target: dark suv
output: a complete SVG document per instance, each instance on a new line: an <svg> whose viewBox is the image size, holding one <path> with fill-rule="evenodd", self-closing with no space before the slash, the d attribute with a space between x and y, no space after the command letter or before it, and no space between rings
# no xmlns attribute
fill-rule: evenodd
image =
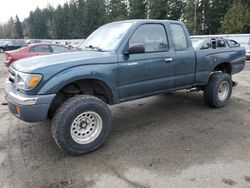
<svg viewBox="0 0 250 188"><path fill-rule="evenodd" d="M0 46L0 53L3 53L5 51L15 50L27 45L25 41L10 41L6 42L1 45Z"/></svg>

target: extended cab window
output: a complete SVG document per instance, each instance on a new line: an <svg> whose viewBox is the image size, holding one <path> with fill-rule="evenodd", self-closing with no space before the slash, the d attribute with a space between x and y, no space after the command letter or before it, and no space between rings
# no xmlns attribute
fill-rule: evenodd
<svg viewBox="0 0 250 188"><path fill-rule="evenodd" d="M51 50L49 46L50 45L39 45L41 46L36 46L31 48L30 51L31 52L35 52L50 53L51 51Z"/></svg>
<svg viewBox="0 0 250 188"><path fill-rule="evenodd" d="M174 47L175 50L180 51L186 50L188 46L187 43L186 35L184 31L184 30L181 25L177 24L170 24L170 30L173 41Z"/></svg>
<svg viewBox="0 0 250 188"><path fill-rule="evenodd" d="M145 52L155 52L168 51L168 42L165 29L161 24L147 24L140 26L135 32L129 41L129 47L136 44L143 44L145 48Z"/></svg>

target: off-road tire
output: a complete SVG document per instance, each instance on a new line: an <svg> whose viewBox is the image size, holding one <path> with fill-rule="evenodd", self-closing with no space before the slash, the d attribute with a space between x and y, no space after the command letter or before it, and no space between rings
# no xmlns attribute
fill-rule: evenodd
<svg viewBox="0 0 250 188"><path fill-rule="evenodd" d="M69 99L66 101L58 108L52 121L52 134L55 141L59 147L61 149L68 154L78 156L92 151L97 149L102 146L105 142L108 135L110 131L112 122L111 117L111 113L108 107L104 102L97 98L92 96L84 95L80 95ZM100 133L97 138L91 142L86 144L79 144L74 140L71 132L72 128L72 124L79 115L88 111L92 111L100 116L102 123L102 127Z"/></svg>
<svg viewBox="0 0 250 188"><path fill-rule="evenodd" d="M204 94L204 100L207 105L211 107L218 108L223 107L227 105L230 99L232 92L232 79L230 75L226 73L215 73L210 76L207 86L205 87ZM228 84L228 91L223 100L220 99L219 94L219 88L223 83Z"/></svg>

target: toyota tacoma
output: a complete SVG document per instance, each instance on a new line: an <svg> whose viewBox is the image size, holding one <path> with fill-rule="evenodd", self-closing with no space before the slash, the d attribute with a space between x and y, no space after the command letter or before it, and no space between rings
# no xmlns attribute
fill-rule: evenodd
<svg viewBox="0 0 250 188"><path fill-rule="evenodd" d="M57 144L62 150L71 155L80 155L94 150L103 145L111 129L111 113L108 106L145 97L172 92L185 89L193 89L203 91L205 103L211 107L218 108L226 106L231 96L233 84L232 75L242 71L245 65L245 49L240 47L232 48L211 48L194 50L187 28L182 22L167 20L127 20L104 25L92 33L81 46L81 51L60 54L48 55L41 57L34 57L20 60L9 67L10 75L5 84L5 90L10 112L23 121L30 122L44 121L48 118L52 118L52 134Z"/></svg>

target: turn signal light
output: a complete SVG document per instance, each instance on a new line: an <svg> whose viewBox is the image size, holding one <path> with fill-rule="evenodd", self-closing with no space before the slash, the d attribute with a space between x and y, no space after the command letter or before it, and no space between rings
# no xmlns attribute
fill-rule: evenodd
<svg viewBox="0 0 250 188"><path fill-rule="evenodd" d="M20 113L20 107L18 106L16 106L16 113L19 117L20 115L21 111Z"/></svg>
<svg viewBox="0 0 250 188"><path fill-rule="evenodd" d="M42 77L38 76L33 76L30 80L28 84L28 88L31 89L37 86L37 84L41 81Z"/></svg>

